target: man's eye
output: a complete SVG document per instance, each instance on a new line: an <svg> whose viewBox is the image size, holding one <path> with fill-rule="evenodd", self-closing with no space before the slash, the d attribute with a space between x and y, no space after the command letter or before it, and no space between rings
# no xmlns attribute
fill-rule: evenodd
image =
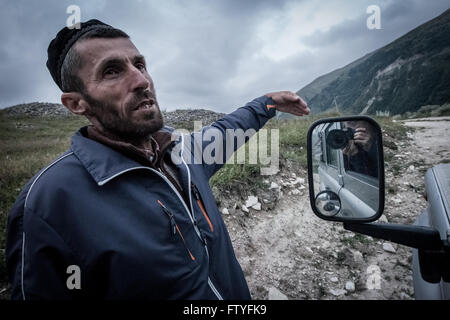
<svg viewBox="0 0 450 320"><path fill-rule="evenodd" d="M118 68L114 67L109 67L105 69L103 73L105 77L106 76L112 76L116 75L120 73L120 70Z"/></svg>
<svg viewBox="0 0 450 320"><path fill-rule="evenodd" d="M135 68L139 68L138 69L143 71L147 69L146 68L145 64L141 63L137 63L135 66L137 67Z"/></svg>

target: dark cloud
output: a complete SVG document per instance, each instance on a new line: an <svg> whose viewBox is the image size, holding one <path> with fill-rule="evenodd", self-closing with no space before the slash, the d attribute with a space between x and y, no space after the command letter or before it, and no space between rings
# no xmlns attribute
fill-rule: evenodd
<svg viewBox="0 0 450 320"><path fill-rule="evenodd" d="M337 46L339 45L344 50L346 46L348 52L355 51L359 52L364 51L369 52L374 50L389 43L423 23L435 17L443 12L446 8L450 7L446 1L436 1L431 5L425 5L416 1L388 1L380 4L381 14L381 29L375 29L371 30L367 28L366 22L369 15L361 11L361 15L353 19L348 19L324 32L319 31L309 36L302 38L301 41L313 47L322 48Z"/></svg>
<svg viewBox="0 0 450 320"><path fill-rule="evenodd" d="M151 75L154 79L161 106L169 110L177 108L197 107L212 108L219 111L228 112L257 96L276 90L291 90L296 91L319 76L340 67L385 44L444 11L448 1L425 2L416 0L400 1L389 0L379 1L382 12L382 30L369 31L366 27L365 5L355 0L355 10L362 13L343 21L325 31L317 32L298 40L293 46L301 44L309 48L280 59L274 59L265 55L262 49L286 31L282 17L287 16L287 11L296 6L310 3L319 0L251 1L174 1L122 1L116 0L80 1L68 0L22 1L3 2L0 17L0 38L2 42L0 49L0 108L18 103L36 101L59 102L60 93L45 67L47 46L58 30L64 26L68 17L66 10L70 4L80 5L82 21L97 18L127 32L137 47L146 57ZM270 35L261 34L260 24L271 19L275 22L271 26ZM317 10L316 15L320 17L322 12Z"/></svg>

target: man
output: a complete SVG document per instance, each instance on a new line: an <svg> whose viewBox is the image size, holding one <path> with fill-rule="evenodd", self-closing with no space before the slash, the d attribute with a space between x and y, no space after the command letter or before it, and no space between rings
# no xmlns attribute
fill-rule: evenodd
<svg viewBox="0 0 450 320"><path fill-rule="evenodd" d="M72 138L70 149L31 179L20 194L9 215L7 242L7 268L12 284L12 299L251 299L244 276L235 256L229 236L208 184L209 178L221 167L223 162L210 164L188 161L197 146L189 136L173 141L170 128L164 127L152 79L148 73L145 60L124 32L96 20L90 20L77 29L63 28L49 45L47 65L53 78L62 91L61 102L73 113L87 117L92 125L80 129ZM275 113L275 109L298 115L308 114L309 110L301 98L290 92L275 92L258 98L195 134L220 133L224 140L226 129L260 129ZM178 162L173 150L182 150Z"/></svg>

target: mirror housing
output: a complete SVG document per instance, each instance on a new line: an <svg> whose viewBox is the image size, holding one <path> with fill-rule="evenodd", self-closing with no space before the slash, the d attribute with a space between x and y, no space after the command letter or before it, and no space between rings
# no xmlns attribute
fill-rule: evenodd
<svg viewBox="0 0 450 320"><path fill-rule="evenodd" d="M311 208L316 215L322 219L326 220L355 223L376 221L382 214L384 209L384 164L381 128L375 120L366 116L350 116L346 117L327 118L319 120L313 123L308 130L307 141L308 176Z"/></svg>

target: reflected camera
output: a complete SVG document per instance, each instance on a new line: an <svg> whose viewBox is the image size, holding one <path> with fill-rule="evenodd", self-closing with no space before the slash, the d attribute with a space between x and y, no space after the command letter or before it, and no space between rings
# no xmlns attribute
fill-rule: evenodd
<svg viewBox="0 0 450 320"><path fill-rule="evenodd" d="M345 147L348 143L350 140L354 139L354 135L355 131L353 128L345 128L343 129L336 129L332 130L327 134L326 141L329 146L333 149L341 149Z"/></svg>

